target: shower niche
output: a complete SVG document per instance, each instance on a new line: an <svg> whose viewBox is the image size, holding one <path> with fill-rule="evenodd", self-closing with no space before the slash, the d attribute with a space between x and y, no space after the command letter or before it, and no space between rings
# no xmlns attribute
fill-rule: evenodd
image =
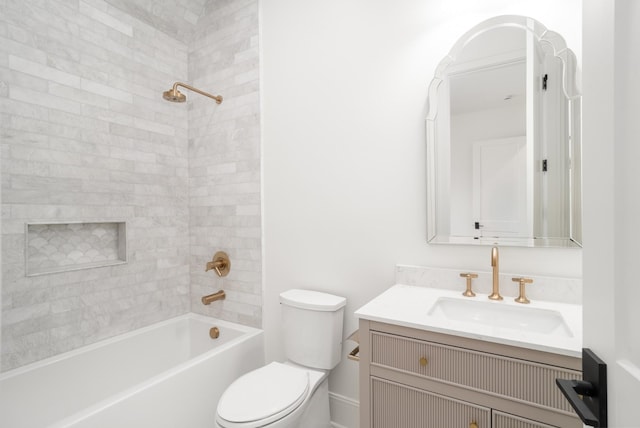
<svg viewBox="0 0 640 428"><path fill-rule="evenodd" d="M126 222L82 222L48 223L26 223L25 228L25 256L26 264L25 268L26 276L33 276L84 269L122 264L127 263L126 236Z"/></svg>

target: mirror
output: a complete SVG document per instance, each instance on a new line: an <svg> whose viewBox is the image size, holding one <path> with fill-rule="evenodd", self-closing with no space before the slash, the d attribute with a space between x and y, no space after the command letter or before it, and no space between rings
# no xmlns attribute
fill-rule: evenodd
<svg viewBox="0 0 640 428"><path fill-rule="evenodd" d="M567 48L563 38L533 19L519 16L501 16L481 23L462 36L438 66L429 88L427 127L427 226L429 243L499 245L538 247L579 247L581 243L581 97L578 88L579 77L574 53Z"/></svg>

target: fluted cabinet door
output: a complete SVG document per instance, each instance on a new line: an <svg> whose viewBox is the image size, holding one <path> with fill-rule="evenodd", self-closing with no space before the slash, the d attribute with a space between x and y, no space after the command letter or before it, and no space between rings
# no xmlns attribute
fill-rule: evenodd
<svg viewBox="0 0 640 428"><path fill-rule="evenodd" d="M572 408L555 383L555 378L574 379L582 379L582 372L529 361L476 351L468 349L377 332L371 334L372 363L395 370L413 373L421 377L470 388L479 391L484 391L492 395L520 401L574 415ZM428 364L418 364L421 356L428 356Z"/></svg>
<svg viewBox="0 0 640 428"><path fill-rule="evenodd" d="M378 378L371 377L371 408L372 428L476 428L491 428L490 409L436 394L417 389L404 385Z"/></svg>

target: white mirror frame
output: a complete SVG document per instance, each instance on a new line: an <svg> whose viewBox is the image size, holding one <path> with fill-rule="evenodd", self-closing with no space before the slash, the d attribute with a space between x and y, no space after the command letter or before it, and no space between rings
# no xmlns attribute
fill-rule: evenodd
<svg viewBox="0 0 640 428"><path fill-rule="evenodd" d="M581 85L575 54L567 47L563 37L559 34L549 30L539 22L532 18L513 15L506 15L492 18L477 25L463 35L452 48L447 56L442 59L438 65L429 87L426 119L427 161L427 241L433 244L441 244L502 245L532 247L580 247L582 239L581 226L582 220L581 161L572 169L573 185L570 197L571 217L570 236L558 238L494 238L479 239L472 237L455 237L439 235L436 229L437 195L437 174L436 125L439 87L446 77L447 70L456 60L467 44L480 35L493 29L504 27L515 27L530 32L538 41L552 47L554 56L560 59L563 64L562 84L564 93L577 117L581 117ZM573 138L580 143L580 133L581 127L579 123L573 125ZM580 150L578 146L576 154L581 155Z"/></svg>

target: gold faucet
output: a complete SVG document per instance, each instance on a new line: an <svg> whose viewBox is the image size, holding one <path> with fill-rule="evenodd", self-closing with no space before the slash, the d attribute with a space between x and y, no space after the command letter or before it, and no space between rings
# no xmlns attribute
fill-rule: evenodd
<svg viewBox="0 0 640 428"><path fill-rule="evenodd" d="M499 256L497 247L493 247L491 253L491 264L493 272L492 293L488 297L489 299L496 300L503 300L503 298L499 292Z"/></svg>
<svg viewBox="0 0 640 428"><path fill-rule="evenodd" d="M204 305L208 305L215 301L225 299L226 296L224 290L220 290L215 293L208 295L202 297L201 300Z"/></svg>

